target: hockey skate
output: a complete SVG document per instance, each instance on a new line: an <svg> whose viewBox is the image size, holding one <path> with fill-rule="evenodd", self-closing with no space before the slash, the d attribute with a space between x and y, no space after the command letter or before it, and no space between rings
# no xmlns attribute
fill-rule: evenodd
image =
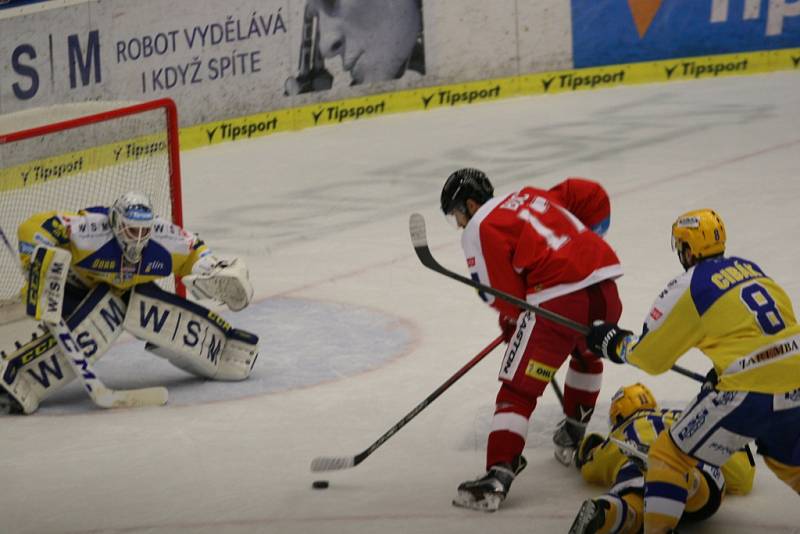
<svg viewBox="0 0 800 534"><path fill-rule="evenodd" d="M571 466L574 462L576 452L585 433L586 429L586 423L570 418L566 418L560 422L553 437L553 441L555 446L554 457L561 463L566 466Z"/></svg>
<svg viewBox="0 0 800 534"><path fill-rule="evenodd" d="M475 480L462 483L458 488L458 496L451 502L454 506L489 512L493 512L499 509L500 505L507 495L509 489L516 475L520 473L527 465L527 460L521 454L510 464L505 463L493 465L485 475Z"/></svg>
<svg viewBox="0 0 800 534"><path fill-rule="evenodd" d="M569 534L593 534L599 531L605 522L605 513L609 506L608 502L601 499L596 500L586 499L583 503L569 531Z"/></svg>

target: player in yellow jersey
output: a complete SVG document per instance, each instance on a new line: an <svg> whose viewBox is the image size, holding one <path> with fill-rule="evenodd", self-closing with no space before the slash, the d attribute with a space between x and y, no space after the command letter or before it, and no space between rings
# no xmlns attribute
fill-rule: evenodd
<svg viewBox="0 0 800 534"><path fill-rule="evenodd" d="M646 481L644 530L647 534L668 532L676 526L686 504L689 474L699 460L718 467L753 439L773 472L796 492L800 492L800 330L790 300L782 288L753 261L724 255L726 236L723 220L713 210L703 209L682 214L672 226L672 244L686 272L671 281L658 297L648 315L640 337L611 323L595 323L587 337L587 344L597 353L617 363L629 362L651 374L665 373L689 348L697 347L712 361L714 376L667 432L661 434L649 450Z"/></svg>
<svg viewBox="0 0 800 534"><path fill-rule="evenodd" d="M642 528L644 504L644 475L647 470L647 451L659 435L671 426L682 414L677 410L659 409L650 389L638 383L619 389L612 399L609 415L611 430L607 437L594 433L587 435L582 441L575 459L584 479L588 482L608 487L608 492L598 498L585 500L568 534L634 534ZM686 508L681 519L692 521L703 520L713 515L719 507L724 493L749 494L756 471L748 452L738 451L720 468L700 462L691 470Z"/></svg>

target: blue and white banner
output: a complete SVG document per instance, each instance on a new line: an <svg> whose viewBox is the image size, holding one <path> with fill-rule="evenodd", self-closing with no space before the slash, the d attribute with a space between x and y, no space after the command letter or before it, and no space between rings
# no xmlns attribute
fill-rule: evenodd
<svg viewBox="0 0 800 534"><path fill-rule="evenodd" d="M796 47L800 46L800 0L571 0L574 67L579 68L666 59Z"/></svg>

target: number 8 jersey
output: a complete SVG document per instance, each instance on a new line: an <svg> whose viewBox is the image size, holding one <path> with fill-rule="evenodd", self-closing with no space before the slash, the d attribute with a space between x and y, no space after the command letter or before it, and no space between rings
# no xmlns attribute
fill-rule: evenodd
<svg viewBox="0 0 800 534"><path fill-rule="evenodd" d="M529 187L504 197L495 197L483 204L473 215L462 233L462 245L472 278L490 286L536 304L585 288L604 280L616 278L622 275L622 267L612 248L596 233L586 226L605 229L610 211L607 195L600 185L583 179L569 179L548 191ZM482 293L481 298L504 314L515 316L520 312L512 304Z"/></svg>
<svg viewBox="0 0 800 534"><path fill-rule="evenodd" d="M764 273L756 263L741 258L721 256L702 261L670 282L657 298L646 319L642 335L623 349L629 362L652 374L657 374L668 370L682 354L695 346L711 359L719 379L717 389L723 391L749 391L765 393L783 393L800 387L800 328L797 324L790 300L782 288Z"/></svg>

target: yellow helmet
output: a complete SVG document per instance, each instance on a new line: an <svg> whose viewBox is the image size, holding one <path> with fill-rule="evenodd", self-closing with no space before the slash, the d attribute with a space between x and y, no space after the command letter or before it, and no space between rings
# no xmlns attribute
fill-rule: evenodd
<svg viewBox="0 0 800 534"><path fill-rule="evenodd" d="M657 409L657 403L652 393L647 387L640 383L622 387L613 395L609 412L609 417L612 427L617 426L633 414L640 410L647 409Z"/></svg>
<svg viewBox="0 0 800 534"><path fill-rule="evenodd" d="M725 249L726 233L724 224L720 216L714 211L710 209L701 209L687 212L679 216L673 224L671 233L673 250L677 252L683 264L682 255L684 248L688 247L690 256L696 261L705 258L723 253Z"/></svg>

